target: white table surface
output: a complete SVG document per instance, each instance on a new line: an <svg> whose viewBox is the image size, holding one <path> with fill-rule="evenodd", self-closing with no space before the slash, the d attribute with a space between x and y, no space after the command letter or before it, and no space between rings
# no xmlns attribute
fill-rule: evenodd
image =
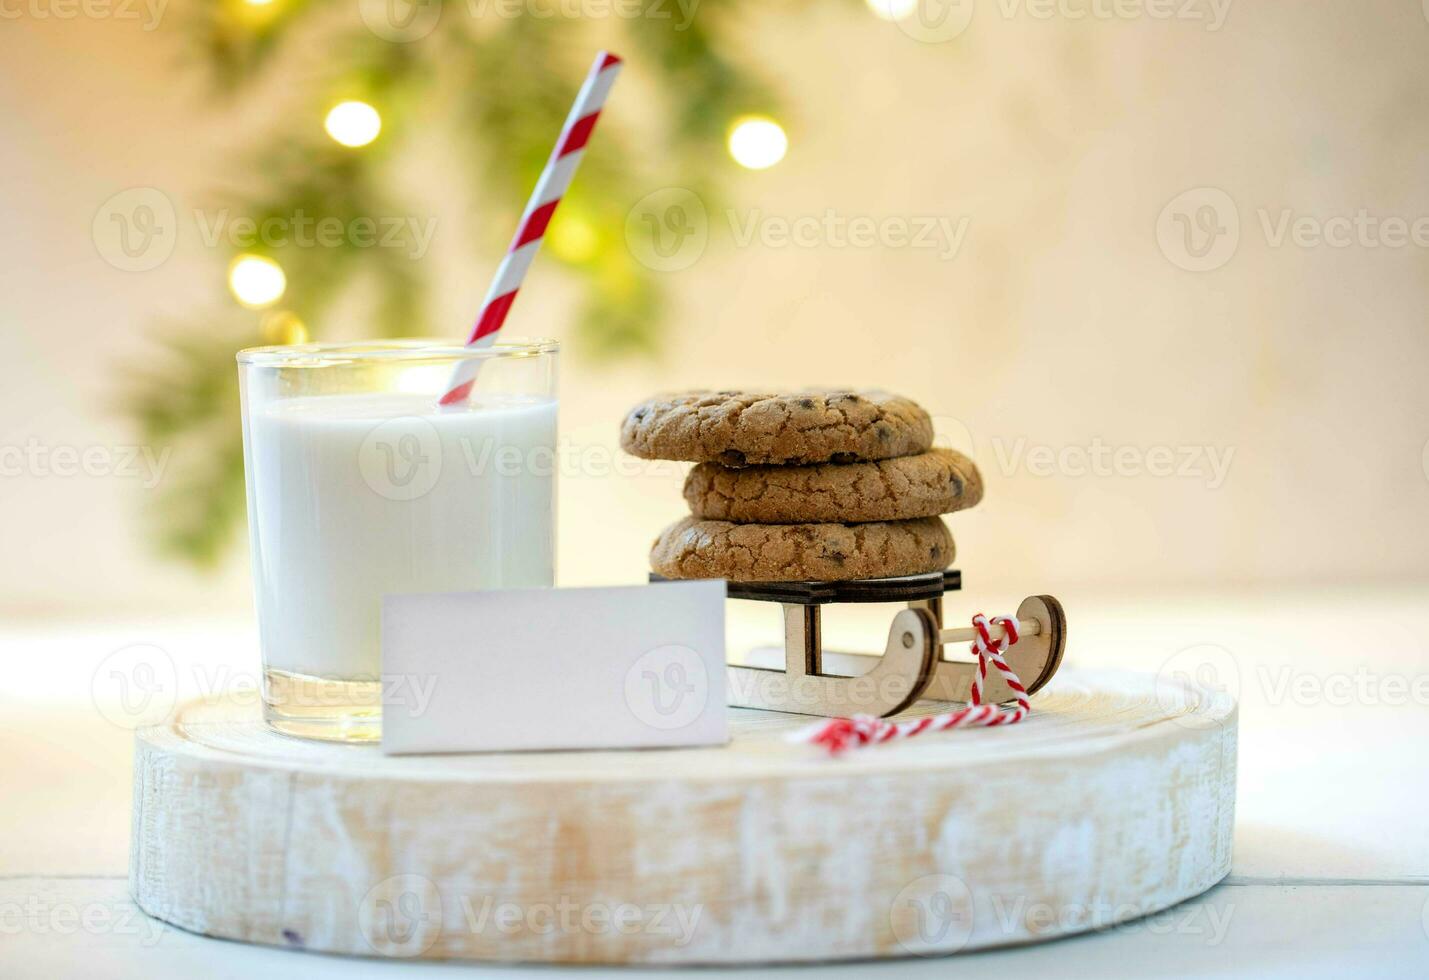
<svg viewBox="0 0 1429 980"><path fill-rule="evenodd" d="M941 959L849 964L819 968L819 975L1034 977L1075 973L1191 977L1429 977L1429 587L1392 589L1264 591L1170 597L1062 594L1071 622L1068 663L1158 671L1201 662L1220 664L1219 680L1239 690L1241 708L1236 850L1232 875L1208 894L1149 919L1055 943ZM550 975L555 969L359 960L246 946L188 934L141 915L127 897L131 733L94 706L95 672L112 652L133 643L156 644L173 657L187 692L253 680L256 671L252 622L156 618L67 625L19 621L0 629L0 649L8 679L0 696L0 977L360 977ZM735 649L778 634L768 611L735 603L730 632ZM840 610L852 644L877 649L878 611ZM619 971L558 968L561 973L609 976ZM702 970L698 977L756 971Z"/></svg>

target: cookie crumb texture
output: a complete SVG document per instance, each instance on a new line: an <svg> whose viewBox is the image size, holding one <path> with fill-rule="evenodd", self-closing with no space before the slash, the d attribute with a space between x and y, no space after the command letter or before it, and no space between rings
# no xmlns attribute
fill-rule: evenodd
<svg viewBox="0 0 1429 980"><path fill-rule="evenodd" d="M932 421L924 410L911 400L880 391L823 390L791 393L695 392L657 396L633 408L622 423L621 446L629 453L644 458L720 463L732 467L763 464L800 464L869 461L922 453L932 445Z"/></svg>
<svg viewBox="0 0 1429 980"><path fill-rule="evenodd" d="M702 462L690 472L684 485L684 496L696 518L771 524L887 521L934 516L972 507L983 498L983 482L974 462L960 452L939 448L918 455L865 463L794 466L755 466L738 469Z"/></svg>
<svg viewBox="0 0 1429 980"><path fill-rule="evenodd" d="M955 557L954 539L939 517L848 525L833 523L781 524L743 524L686 517L662 532L651 550L651 569L665 578L724 578L734 581L836 581L920 574L947 568Z"/></svg>

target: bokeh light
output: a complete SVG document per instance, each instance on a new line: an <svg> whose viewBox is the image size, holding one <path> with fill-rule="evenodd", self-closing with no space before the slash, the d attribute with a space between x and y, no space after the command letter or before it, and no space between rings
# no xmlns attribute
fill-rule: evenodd
<svg viewBox="0 0 1429 980"><path fill-rule="evenodd" d="M784 130L777 122L766 117L742 117L732 125L728 139L728 150L735 161L744 167L755 170L766 169L778 163L785 156L788 146L788 140Z"/></svg>
<svg viewBox="0 0 1429 980"><path fill-rule="evenodd" d="M261 326L264 343L272 345L291 345L308 343L311 337L306 325L296 314L288 310L275 310L264 315Z"/></svg>
<svg viewBox="0 0 1429 980"><path fill-rule="evenodd" d="M231 5L235 19L238 23L251 30L267 28L274 23L283 12L283 6L275 0L236 0Z"/></svg>
<svg viewBox="0 0 1429 980"><path fill-rule="evenodd" d="M381 129L381 117L374 107L362 101L351 100L339 103L330 110L325 119L325 129L332 139L346 147L363 147L376 139Z"/></svg>
<svg viewBox="0 0 1429 980"><path fill-rule="evenodd" d="M901 20L911 15L917 8L920 0L866 0L867 6L872 13L881 19L890 21Z"/></svg>
<svg viewBox="0 0 1429 980"><path fill-rule="evenodd" d="M588 261L596 256L600 244L598 234L589 220L573 209L566 213L558 213L547 232L546 241L553 254L564 261L575 263Z"/></svg>
<svg viewBox="0 0 1429 980"><path fill-rule="evenodd" d="M230 290L240 303L251 308L260 308L268 306L280 299L286 288L286 277L281 267L273 260L255 255L241 255L234 260L230 266L228 279Z"/></svg>

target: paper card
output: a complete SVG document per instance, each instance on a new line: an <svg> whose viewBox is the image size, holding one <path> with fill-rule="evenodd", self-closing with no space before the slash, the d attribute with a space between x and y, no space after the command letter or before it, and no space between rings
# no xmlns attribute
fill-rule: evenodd
<svg viewBox="0 0 1429 980"><path fill-rule="evenodd" d="M710 745L728 742L725 688L724 581L689 581L626 587L499 590L461 593L384 596L382 619L383 696L382 747L389 754Z"/></svg>

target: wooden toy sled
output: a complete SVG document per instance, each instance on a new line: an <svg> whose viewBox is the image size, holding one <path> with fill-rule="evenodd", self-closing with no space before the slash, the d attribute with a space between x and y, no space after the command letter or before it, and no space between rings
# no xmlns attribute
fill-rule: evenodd
<svg viewBox="0 0 1429 980"><path fill-rule="evenodd" d="M728 583L728 597L781 603L784 613L784 669L753 666L729 666L728 699L732 706L832 717L860 714L887 716L903 711L921 699L964 702L969 699L976 664L947 659L943 652L946 645L971 642L975 633L971 627L943 629L943 595L961 588L961 574L956 569L913 576L829 582ZM833 603L907 603L893 618L883 654L837 654L842 661L876 661L868 671L851 676L826 670L822 638L821 609ZM1059 667L1065 646L1066 622L1061 604L1052 596L1038 595L1026 597L1016 611L1021 639L1009 649L1006 660L1031 694L1043 687ZM988 704L1011 700L1012 692L997 672L988 672L984 692ZM994 628L993 639L1000 637L1001 628Z"/></svg>

